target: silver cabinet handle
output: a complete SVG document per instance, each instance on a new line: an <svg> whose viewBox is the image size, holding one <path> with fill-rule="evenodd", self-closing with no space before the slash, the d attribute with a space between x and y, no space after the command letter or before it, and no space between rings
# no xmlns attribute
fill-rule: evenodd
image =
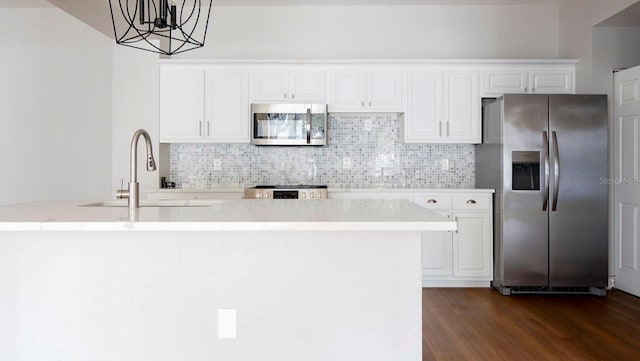
<svg viewBox="0 0 640 361"><path fill-rule="evenodd" d="M431 199L427 200L427 203L432 204L436 204L437 202L438 201L434 199Z"/></svg>
<svg viewBox="0 0 640 361"><path fill-rule="evenodd" d="M459 233L458 232L459 227L458 226L455 232L455 233ZM457 222L458 222L458 218L456 215L455 220Z"/></svg>
<svg viewBox="0 0 640 361"><path fill-rule="evenodd" d="M369 107L373 106L372 105L372 103L370 100L369 102Z"/></svg>
<svg viewBox="0 0 640 361"><path fill-rule="evenodd" d="M557 137L556 131L552 131L552 135L554 151L554 193L552 207L552 211L556 212L558 199L559 189L560 166L559 157L559 153Z"/></svg>
<svg viewBox="0 0 640 361"><path fill-rule="evenodd" d="M545 177L544 184L543 203L542 210L545 211L547 210L549 197L549 189L550 177L549 170L550 172L549 157L549 146L548 135L547 131L542 131L543 135L544 153L544 167Z"/></svg>
<svg viewBox="0 0 640 361"><path fill-rule="evenodd" d="M207 135L209 138L210 134L210 121L207 121Z"/></svg>
<svg viewBox="0 0 640 361"><path fill-rule="evenodd" d="M450 123L448 120L446 123L446 136L449 137L450 135Z"/></svg>
<svg viewBox="0 0 640 361"><path fill-rule="evenodd" d="M476 200L470 199L465 202L468 204L475 204L478 202L474 201Z"/></svg>
<svg viewBox="0 0 640 361"><path fill-rule="evenodd" d="M288 94L284 93L284 99L287 99L287 95Z"/></svg>
<svg viewBox="0 0 640 361"><path fill-rule="evenodd" d="M310 144L311 142L311 136L310 132L311 128L311 108L307 108L307 122L306 126L307 140L307 144Z"/></svg>
<svg viewBox="0 0 640 361"><path fill-rule="evenodd" d="M442 133L442 121L440 121L439 124L439 135L441 138L443 134Z"/></svg>
<svg viewBox="0 0 640 361"><path fill-rule="evenodd" d="M202 136L202 123L204 122L200 121L199 124L199 136Z"/></svg>
<svg viewBox="0 0 640 361"><path fill-rule="evenodd" d="M364 101L361 102L361 103L362 108L363 107L365 106Z"/></svg>
<svg viewBox="0 0 640 361"><path fill-rule="evenodd" d="M291 99L295 99L295 95L293 93L291 96Z"/></svg>

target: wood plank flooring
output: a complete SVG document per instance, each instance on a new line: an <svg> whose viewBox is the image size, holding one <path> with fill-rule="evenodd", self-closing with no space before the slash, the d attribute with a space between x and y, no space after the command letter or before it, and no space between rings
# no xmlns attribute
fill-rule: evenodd
<svg viewBox="0 0 640 361"><path fill-rule="evenodd" d="M640 298L615 290L608 292L607 297L589 296L528 295L504 296L493 290L473 288L441 289L423 289L423 360L613 360L617 361L640 360Z"/></svg>

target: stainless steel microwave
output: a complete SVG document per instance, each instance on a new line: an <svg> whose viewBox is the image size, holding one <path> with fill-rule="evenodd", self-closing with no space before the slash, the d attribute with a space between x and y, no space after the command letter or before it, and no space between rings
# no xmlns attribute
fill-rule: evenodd
<svg viewBox="0 0 640 361"><path fill-rule="evenodd" d="M327 128L328 108L327 104L251 104L251 144L260 145L306 145L321 146L327 144Z"/></svg>

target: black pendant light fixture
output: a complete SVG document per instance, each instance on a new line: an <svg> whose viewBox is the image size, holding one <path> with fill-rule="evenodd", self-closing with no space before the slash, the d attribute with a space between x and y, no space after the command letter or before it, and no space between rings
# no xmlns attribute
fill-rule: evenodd
<svg viewBox="0 0 640 361"><path fill-rule="evenodd" d="M172 55L204 46L205 38L212 6L213 0L109 0L110 7L114 30L115 39L118 44L166 55Z"/></svg>

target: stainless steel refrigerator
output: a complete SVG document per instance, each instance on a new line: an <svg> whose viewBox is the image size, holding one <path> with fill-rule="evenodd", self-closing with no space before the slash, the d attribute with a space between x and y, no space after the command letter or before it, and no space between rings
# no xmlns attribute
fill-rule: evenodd
<svg viewBox="0 0 640 361"><path fill-rule="evenodd" d="M608 172L607 100L605 95L569 95L509 94L498 99L483 99L483 143L476 148L476 187L497 189L494 199L494 287L506 295L518 293L592 293L605 296L608 276L608 191L606 179Z"/></svg>

